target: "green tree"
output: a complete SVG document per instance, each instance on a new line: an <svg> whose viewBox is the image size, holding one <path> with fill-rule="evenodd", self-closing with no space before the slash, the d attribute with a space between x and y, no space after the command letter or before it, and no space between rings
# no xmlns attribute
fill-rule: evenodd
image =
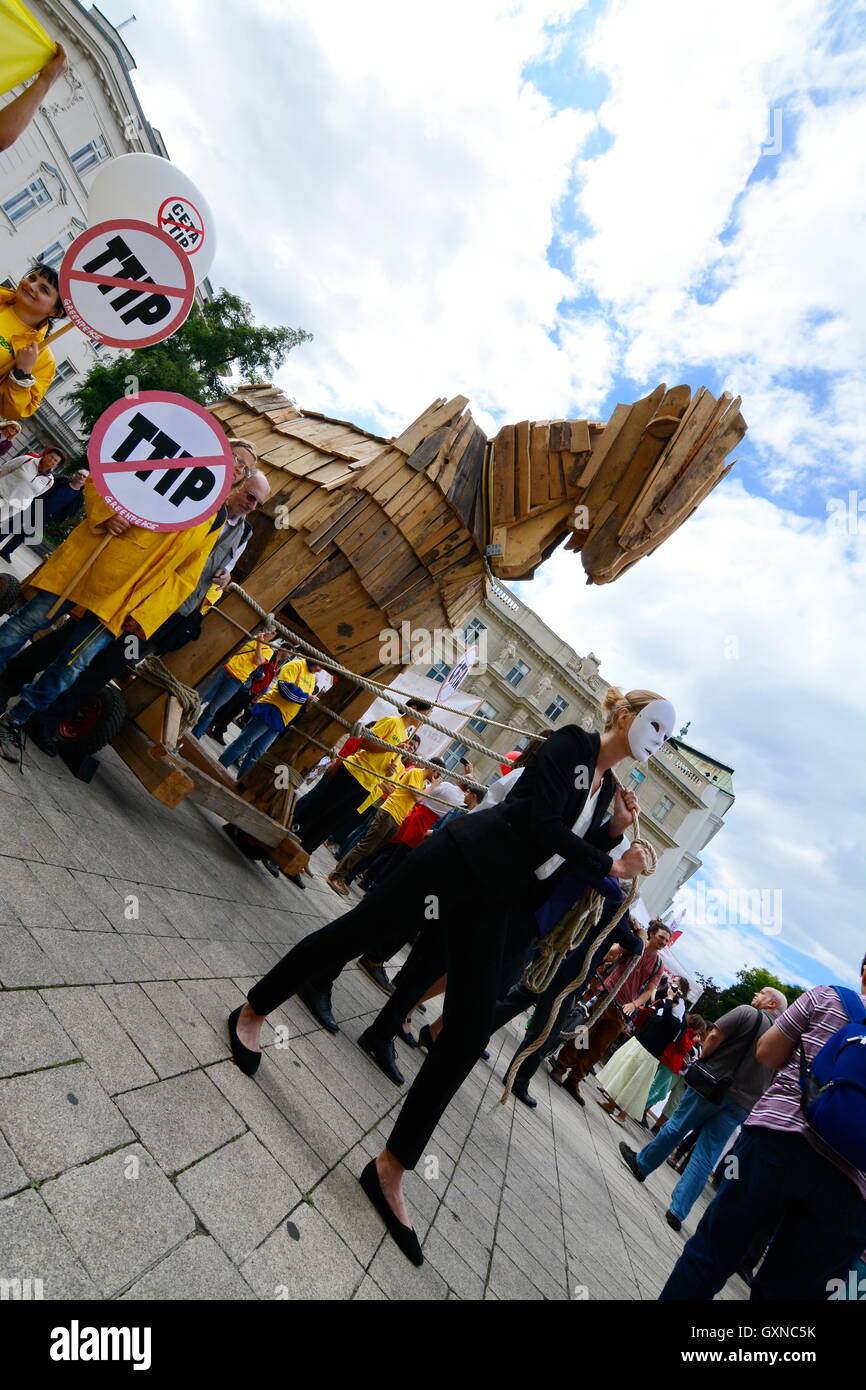
<svg viewBox="0 0 866 1390"><path fill-rule="evenodd" d="M756 993L765 988L772 987L781 990L790 1004L805 991L803 986L784 982L767 970L755 967L751 968L744 966L737 973L735 983L720 992L718 1012L712 1015L713 1019L742 1004L749 1004Z"/></svg>
<svg viewBox="0 0 866 1390"><path fill-rule="evenodd" d="M95 364L79 387L69 395L82 409L82 428L88 433L103 412L128 392L129 378L134 378L138 391L161 390L176 392L207 406L225 393L223 378L234 372L248 382L269 381L294 347L311 340L313 335L302 329L263 326L255 323L248 303L223 288L209 303L194 306L187 320L170 338L151 347L121 354L109 365Z"/></svg>
<svg viewBox="0 0 866 1390"><path fill-rule="evenodd" d="M697 996L694 1004L689 1006L689 1011L698 1013L706 1020L711 1021L718 1017L722 1011L720 1007L721 988L711 977L695 971L695 979L700 992Z"/></svg>

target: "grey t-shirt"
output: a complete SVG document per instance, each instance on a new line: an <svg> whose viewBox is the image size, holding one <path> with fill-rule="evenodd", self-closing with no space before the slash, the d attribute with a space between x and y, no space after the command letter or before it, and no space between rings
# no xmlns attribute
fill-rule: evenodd
<svg viewBox="0 0 866 1390"><path fill-rule="evenodd" d="M743 1056L743 1041L754 1028L757 1010L752 1005L740 1005L716 1020L715 1025L725 1038L707 1060L706 1067L717 1077L729 1075L737 1067L733 1082L727 1091L725 1098L749 1111L769 1085L774 1075L773 1070L763 1066L756 1060L755 1051L758 1040L773 1024L777 1015L760 1010L760 1025L741 1064L736 1066Z"/></svg>

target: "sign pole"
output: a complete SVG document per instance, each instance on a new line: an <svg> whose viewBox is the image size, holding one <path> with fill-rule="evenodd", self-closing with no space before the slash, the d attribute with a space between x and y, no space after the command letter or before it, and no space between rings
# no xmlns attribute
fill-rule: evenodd
<svg viewBox="0 0 866 1390"><path fill-rule="evenodd" d="M53 618L59 609L69 596L72 590L87 573L106 547L110 540L114 538L109 532L103 539L92 554L70 580L48 612L48 618Z"/></svg>

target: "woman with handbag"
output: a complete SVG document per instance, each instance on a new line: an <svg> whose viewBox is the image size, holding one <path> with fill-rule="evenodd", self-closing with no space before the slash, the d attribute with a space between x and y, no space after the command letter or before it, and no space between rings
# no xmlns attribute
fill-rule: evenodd
<svg viewBox="0 0 866 1390"><path fill-rule="evenodd" d="M730 1135L744 1120L772 1079L772 1072L757 1061L756 1048L759 1039L788 1006L782 991L769 987L757 992L750 1005L741 1005L722 1016L713 1027L703 1047L701 1060L692 1064L687 1075L686 1094L671 1119L648 1145L638 1152L621 1142L620 1154L635 1178L641 1182L669 1156L689 1130L701 1130L695 1147L671 1199L665 1218L673 1230L679 1230L701 1192Z"/></svg>

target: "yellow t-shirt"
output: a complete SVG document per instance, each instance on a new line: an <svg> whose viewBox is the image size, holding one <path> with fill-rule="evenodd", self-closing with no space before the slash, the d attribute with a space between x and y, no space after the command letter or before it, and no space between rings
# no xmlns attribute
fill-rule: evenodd
<svg viewBox="0 0 866 1390"><path fill-rule="evenodd" d="M273 654L273 649L265 643L261 647L262 655L260 659L256 654L257 644L254 640L246 644L225 663L224 669L233 676L243 682L256 670L259 665L269 660Z"/></svg>
<svg viewBox="0 0 866 1390"><path fill-rule="evenodd" d="M411 790L420 791L425 785L425 770L417 766L404 771L397 780L402 784L398 787L394 786L381 807L393 817L397 825L400 825L415 805L415 799L411 794Z"/></svg>
<svg viewBox="0 0 866 1390"><path fill-rule="evenodd" d="M296 659L286 663L279 669L276 680L268 692L261 696L257 702L274 705L281 712L285 725L295 718L302 706L284 696L278 689L278 682L288 682L310 695L314 692L316 681L316 675L308 669L305 659Z"/></svg>
<svg viewBox="0 0 866 1390"><path fill-rule="evenodd" d="M344 764L348 772L370 793L377 787L382 774L387 775L387 768L394 755L386 749L377 749L373 751L358 750L345 760ZM409 736L406 724L401 716L389 716L375 722L369 732L381 739L393 745L403 742Z"/></svg>

